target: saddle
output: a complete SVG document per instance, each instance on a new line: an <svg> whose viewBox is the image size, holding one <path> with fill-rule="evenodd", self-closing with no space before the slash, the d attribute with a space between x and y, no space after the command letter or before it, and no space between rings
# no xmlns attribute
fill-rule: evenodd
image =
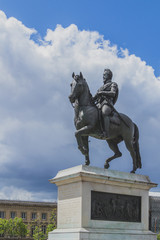
<svg viewBox="0 0 160 240"><path fill-rule="evenodd" d="M117 113L115 112L114 111L110 117L109 115L110 119L110 122L114 124L119 126L120 124L120 119Z"/></svg>
<svg viewBox="0 0 160 240"><path fill-rule="evenodd" d="M109 117L110 120L110 124L111 123L115 125L119 126L121 121L120 120L120 119L117 113L113 110ZM103 118L101 109L98 108L99 116L99 120L101 131L103 132L104 129Z"/></svg>

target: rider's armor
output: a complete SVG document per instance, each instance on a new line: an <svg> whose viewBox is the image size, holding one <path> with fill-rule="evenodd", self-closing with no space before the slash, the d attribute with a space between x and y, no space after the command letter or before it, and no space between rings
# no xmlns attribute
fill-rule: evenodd
<svg viewBox="0 0 160 240"><path fill-rule="evenodd" d="M95 97L97 107L101 110L102 115L102 119L100 116L101 125L103 129L102 130L104 138L109 136L109 131L110 117L113 116L114 112L113 108L112 106L116 103L118 96L118 85L110 80L111 81L108 81L97 91L96 98ZM117 122L118 124L119 122L119 118ZM117 116L115 119L117 120Z"/></svg>
<svg viewBox="0 0 160 240"><path fill-rule="evenodd" d="M107 105L114 105L116 103L118 96L118 87L117 83L113 82L109 81L111 82L108 82L101 87L97 92L97 93L101 92L105 92L104 94L102 93L102 94L98 96L97 100L97 104L98 108L102 108L102 106L106 104ZM114 96L110 96L108 95L107 97L107 93L110 94L108 93L113 93ZM105 94L106 93L106 96Z"/></svg>

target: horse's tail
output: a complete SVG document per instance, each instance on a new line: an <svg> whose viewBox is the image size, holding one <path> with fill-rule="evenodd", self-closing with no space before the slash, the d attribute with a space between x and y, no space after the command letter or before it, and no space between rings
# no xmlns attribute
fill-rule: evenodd
<svg viewBox="0 0 160 240"><path fill-rule="evenodd" d="M136 155L136 160L137 168L141 168L142 166L140 153L139 148L139 141L138 143L139 137L139 132L138 128L136 124L134 124L134 136L133 145Z"/></svg>

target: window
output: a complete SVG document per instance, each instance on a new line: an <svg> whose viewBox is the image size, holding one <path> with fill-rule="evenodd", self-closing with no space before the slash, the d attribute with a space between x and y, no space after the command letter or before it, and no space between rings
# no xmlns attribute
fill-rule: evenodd
<svg viewBox="0 0 160 240"><path fill-rule="evenodd" d="M16 213L15 212L11 212L11 218L14 219L16 217Z"/></svg>
<svg viewBox="0 0 160 240"><path fill-rule="evenodd" d="M37 218L37 214L36 213L32 213L32 220L35 220Z"/></svg>
<svg viewBox="0 0 160 240"><path fill-rule="evenodd" d="M22 212L21 214L21 218L24 219L26 219L26 212Z"/></svg>
<svg viewBox="0 0 160 240"><path fill-rule="evenodd" d="M0 218L5 218L5 212L4 211L0 211Z"/></svg>
<svg viewBox="0 0 160 240"><path fill-rule="evenodd" d="M42 225L42 230L43 234L46 234L46 226L44 225Z"/></svg>
<svg viewBox="0 0 160 240"><path fill-rule="evenodd" d="M32 238L34 233L35 227L36 226L32 226L31 229L31 233L30 231L31 236Z"/></svg>
<svg viewBox="0 0 160 240"><path fill-rule="evenodd" d="M46 220L47 218L47 214L46 213L42 213L42 220Z"/></svg>

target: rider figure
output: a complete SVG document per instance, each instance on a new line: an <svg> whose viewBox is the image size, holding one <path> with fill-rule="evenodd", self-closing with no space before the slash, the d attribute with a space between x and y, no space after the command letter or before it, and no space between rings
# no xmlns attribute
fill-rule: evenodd
<svg viewBox="0 0 160 240"><path fill-rule="evenodd" d="M103 81L104 85L99 89L93 99L95 100L97 105L99 109L101 109L103 121L104 123L103 137L109 137L110 115L111 116L113 110L112 106L115 104L118 97L118 87L117 83L113 82L112 81L112 75L113 75L110 69L104 69L103 77Z"/></svg>

